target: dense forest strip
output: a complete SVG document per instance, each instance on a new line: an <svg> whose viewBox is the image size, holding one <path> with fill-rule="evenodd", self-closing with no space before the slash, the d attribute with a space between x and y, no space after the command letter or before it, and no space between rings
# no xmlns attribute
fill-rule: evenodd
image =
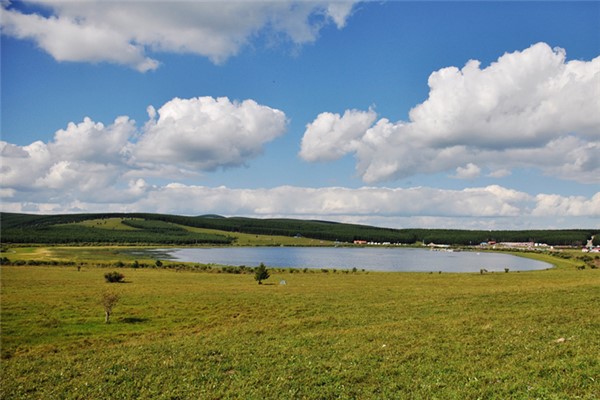
<svg viewBox="0 0 600 400"><path fill-rule="evenodd" d="M363 240L381 243L394 243L413 244L418 242L457 245L474 245L487 241L506 242L527 242L544 243L549 245L582 246L595 234L595 244L600 244L600 229L544 230L508 230L504 231L439 229L396 229L313 220L279 219L261 219L237 217L227 218L213 215L201 216L185 216L162 214L138 213L105 213L83 214L41 215L8 213L0 213L1 239L3 243L111 243L194 244L198 243L215 244L229 244L234 240L225 233L234 232L265 235L300 236L314 239L347 242ZM79 221L122 218L122 223L137 229L129 231L101 229L77 225ZM219 230L224 231L224 235L205 234L190 232L180 226Z"/></svg>
<svg viewBox="0 0 600 400"><path fill-rule="evenodd" d="M112 244L158 244L181 245L207 244L216 245L227 245L233 243L233 238L225 235L191 232L181 227L159 220L123 220L123 224L136 228L136 230L108 229L98 227L79 225L75 222L81 222L87 219L98 219L96 218L73 219L68 218L69 224L60 218L55 220L44 218L37 220L27 217L23 219L24 223L19 225L12 215L5 224L4 214L2 214L2 225L1 234L2 243L68 244L72 243L85 244L107 243ZM59 221L56 225L51 223Z"/></svg>

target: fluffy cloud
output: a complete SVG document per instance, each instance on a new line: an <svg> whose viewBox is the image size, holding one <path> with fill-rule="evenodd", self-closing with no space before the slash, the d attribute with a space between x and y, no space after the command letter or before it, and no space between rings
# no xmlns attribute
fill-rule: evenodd
<svg viewBox="0 0 600 400"><path fill-rule="evenodd" d="M327 113L320 114L315 121L307 125L307 128L302 140L300 156L307 161L312 161L335 160L350 152L355 151L359 140L367 129L372 125L376 118L376 114L372 109L366 112L354 110L347 110L342 117L339 114Z"/></svg>
<svg viewBox="0 0 600 400"><path fill-rule="evenodd" d="M308 126L303 139L300 154L307 162L335 159L346 153L354 153L357 160L357 170L365 182L373 182L397 179L415 174L456 170L458 177L473 176L484 168L488 170L490 176L506 175L510 169L517 167L533 167L558 177L589 183L600 182L600 163L598 159L600 144L600 57L587 61L566 61L565 50L551 49L546 43L538 43L525 50L503 55L497 61L482 69L478 61L471 60L461 69L450 67L432 73L428 82L430 89L428 100L411 109L408 122L401 121L394 123L384 118L361 132L362 124L352 125L351 116L361 112L353 110L341 117L338 123L347 122L345 130L353 133L344 138L335 128L315 130L313 126L325 127L331 114L321 114ZM328 143L337 136L341 141L337 147L325 146L323 150L315 151L319 143Z"/></svg>
<svg viewBox="0 0 600 400"><path fill-rule="evenodd" d="M48 151L58 158L63 160L105 163L113 163L122 158L130 138L135 134L135 123L127 117L123 116L115 119L114 123L109 126L105 126L101 123L96 123L87 116L80 124L69 123L66 129L57 131L54 136L54 140L49 145Z"/></svg>
<svg viewBox="0 0 600 400"><path fill-rule="evenodd" d="M287 122L284 112L258 104L252 100L246 100L242 102L232 102L226 98L200 97L202 98L182 99L176 98L163 105L157 112L150 106L149 111L151 119L146 125L143 134L133 149L135 160L141 163L179 164L193 169L212 170L217 168L243 165L247 160L260 154L265 143L271 141L285 132Z"/></svg>
<svg viewBox="0 0 600 400"><path fill-rule="evenodd" d="M46 143L39 141L21 147L0 140L0 173L2 193L23 201L60 200L67 202L74 200L105 202L124 200L143 195L145 186L140 177L156 177L183 176L205 171L242 165L261 153L264 145L285 132L287 120L283 112L258 104L252 100L233 102L226 98L201 97L189 99L174 99L166 103L157 111L149 107L150 120L141 128L137 128L134 122L125 116L119 117L110 125L95 122L86 117L81 123L69 123L67 128L56 132L52 141Z"/></svg>
<svg viewBox="0 0 600 400"><path fill-rule="evenodd" d="M296 45L315 41L322 26L332 22L339 28L343 28L352 11L354 1L286 1L252 2L182 1L172 2L150 1L129 1L123 2L46 0L38 3L50 11L51 15L27 14L2 2L2 33L22 39L30 39L59 61L108 62L130 66L142 72L158 68L159 61L148 56L149 51L164 52L191 53L209 57L214 63L220 63L234 55L254 37L260 34L273 35L283 35Z"/></svg>
<svg viewBox="0 0 600 400"><path fill-rule="evenodd" d="M536 216L577 216L600 217L600 192L595 194L592 198L588 199L582 196L572 196L566 197L557 195L545 194L540 194L536 196L536 207L531 213Z"/></svg>
<svg viewBox="0 0 600 400"><path fill-rule="evenodd" d="M472 163L468 163L466 166L457 168L454 177L460 179L473 179L479 177L481 173L481 169L476 165Z"/></svg>

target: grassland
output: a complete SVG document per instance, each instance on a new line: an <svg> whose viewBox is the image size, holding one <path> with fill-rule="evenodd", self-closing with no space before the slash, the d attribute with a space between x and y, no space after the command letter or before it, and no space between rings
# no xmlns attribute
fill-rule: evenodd
<svg viewBox="0 0 600 400"><path fill-rule="evenodd" d="M305 273L273 272L266 284L257 285L252 276L167 270L122 268L127 284L107 284L102 277L107 268L85 266L78 272L76 267L3 266L1 270L2 322L1 399L126 399L130 398L153 399L402 399L597 399L600 392L600 269L576 270L576 262L543 256L559 265L548 271L492 274L344 273ZM121 299L114 310L112 324L104 324L100 295L107 290L119 292Z"/></svg>

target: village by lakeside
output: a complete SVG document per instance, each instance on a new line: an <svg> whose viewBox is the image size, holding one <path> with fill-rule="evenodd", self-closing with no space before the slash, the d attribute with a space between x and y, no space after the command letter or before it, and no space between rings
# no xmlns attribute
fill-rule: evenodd
<svg viewBox="0 0 600 400"><path fill-rule="evenodd" d="M497 242L492 240L488 241L484 241L478 244L465 246L463 245L458 246L449 244L443 244L431 242L427 243L421 243L413 245L413 247L426 247L432 250L447 251L454 251L469 250L473 251L482 250L496 250L500 251L511 250L538 251L555 251L581 249L585 253L600 253L600 245L594 245L594 236L592 236L583 247L574 245L550 245L546 243L541 243L532 241L518 242ZM361 240L354 240L352 244L363 246L407 246L402 243L380 242Z"/></svg>

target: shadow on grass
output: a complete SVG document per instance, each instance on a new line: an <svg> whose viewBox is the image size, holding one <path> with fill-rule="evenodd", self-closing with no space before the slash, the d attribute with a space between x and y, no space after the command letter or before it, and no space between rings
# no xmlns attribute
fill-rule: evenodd
<svg viewBox="0 0 600 400"><path fill-rule="evenodd" d="M149 318L131 317L123 317L125 318L121 318L117 321L124 323L133 324L143 323L149 321Z"/></svg>

